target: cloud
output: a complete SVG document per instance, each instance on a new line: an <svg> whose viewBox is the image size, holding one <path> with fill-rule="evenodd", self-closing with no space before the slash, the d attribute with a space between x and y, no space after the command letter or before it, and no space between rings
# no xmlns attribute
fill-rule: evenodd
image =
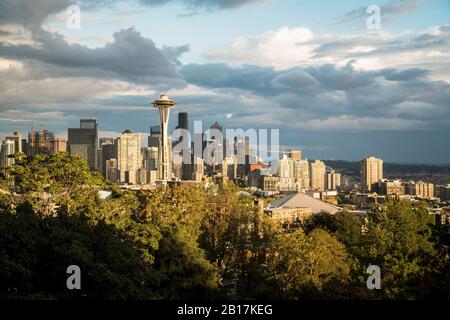
<svg viewBox="0 0 450 320"><path fill-rule="evenodd" d="M448 50L450 43L450 27L445 25L431 28L421 33L411 32L392 34L386 32L336 35L337 34L314 35L310 29L302 28L282 27L276 30L270 30L258 36L244 37L239 37L230 42L225 48L208 51L204 57L211 61L226 63L236 66L240 66L248 64L273 68L277 70L287 69L299 66L317 66L333 64L343 66L351 63L355 68L363 70L379 70L395 66L402 69L413 68L419 68L429 70L429 77L450 81L449 70L450 54Z"/></svg>
<svg viewBox="0 0 450 320"><path fill-rule="evenodd" d="M353 128L365 129L366 119L388 118L387 125L379 127L388 130L407 130L410 125L417 129L442 130L447 130L450 123L450 84L443 81L434 81L428 78L428 70L416 68L398 70L393 68L371 71L357 70L350 64L342 67L330 64L316 67L293 68L286 70L275 70L270 68L253 66L231 67L224 64L190 64L181 68L181 73L187 82L219 92L233 92L237 95L247 92L250 96L259 97L260 101L253 101L259 108L234 108L235 102L218 101L217 96L208 96L206 106L215 105L233 108L227 111L237 113L233 120L242 124L246 122L250 125L262 124L273 125L284 123L304 123L310 121L315 128L324 128L329 124L330 131L344 128L323 120L331 118L342 123L351 124ZM379 125L381 121L373 121L374 125ZM398 122L398 128L393 126ZM204 99L197 96L195 99ZM415 106L410 108L405 106Z"/></svg>
<svg viewBox="0 0 450 320"><path fill-rule="evenodd" d="M244 5L258 3L264 3L268 0L140 0L141 3L148 5L161 5L173 2L177 2L183 4L189 9L207 9L211 10L218 9L227 9L240 7Z"/></svg>
<svg viewBox="0 0 450 320"><path fill-rule="evenodd" d="M48 15L60 12L68 7L68 6L75 1L69 0L42 0L38 1L20 0L2 0L0 3L0 25L15 24L23 25L31 28L35 27L39 27Z"/></svg>
<svg viewBox="0 0 450 320"><path fill-rule="evenodd" d="M205 55L206 59L225 61L233 63L246 64L254 64L262 66L269 66L277 69L281 69L299 65L310 59L314 55L314 51L318 45L311 44L310 42L313 38L313 34L310 29L299 27L282 27L276 30L269 30L259 36L245 37L240 37L233 40L225 49L213 50L208 51Z"/></svg>
<svg viewBox="0 0 450 320"><path fill-rule="evenodd" d="M189 47L185 45L179 47L158 49L152 40L142 37L140 33L132 28L113 33L113 41L100 48L91 49L85 46L67 43L61 35L41 30L33 32L33 38L40 46L22 45L13 45L0 43L0 57L19 60L27 64L36 77L44 78L51 77L76 77L109 78L118 79L138 83L169 85L183 85L176 67L179 63L178 58L182 53L187 51Z"/></svg>
<svg viewBox="0 0 450 320"><path fill-rule="evenodd" d="M294 70L279 75L272 80L272 85L277 88L284 88L301 89L306 87L317 86L319 83L312 75L304 71L300 70Z"/></svg>

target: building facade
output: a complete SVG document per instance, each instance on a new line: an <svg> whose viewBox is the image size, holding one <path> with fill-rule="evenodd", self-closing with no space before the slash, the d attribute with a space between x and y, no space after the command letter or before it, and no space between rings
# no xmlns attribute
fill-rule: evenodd
<svg viewBox="0 0 450 320"><path fill-rule="evenodd" d="M141 135L137 133L132 133L128 130L125 130L120 136L117 140L117 165L120 183L135 184L139 184L139 171L142 167L141 142Z"/></svg>
<svg viewBox="0 0 450 320"><path fill-rule="evenodd" d="M325 163L319 160L310 163L310 173L311 189L316 190L325 190L325 178L326 168Z"/></svg>
<svg viewBox="0 0 450 320"><path fill-rule="evenodd" d="M97 123L95 118L82 118L80 121L80 128L68 128L68 151L72 156L76 156L82 159L87 163L90 170L93 171L98 169L98 138Z"/></svg>
<svg viewBox="0 0 450 320"><path fill-rule="evenodd" d="M372 192L375 188L377 182L383 179L383 160L373 157L369 157L361 160L361 178L362 190L365 192Z"/></svg>

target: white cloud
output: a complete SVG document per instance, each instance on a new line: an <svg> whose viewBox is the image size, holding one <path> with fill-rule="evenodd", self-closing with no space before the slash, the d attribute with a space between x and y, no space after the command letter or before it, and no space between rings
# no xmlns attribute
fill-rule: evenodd
<svg viewBox="0 0 450 320"><path fill-rule="evenodd" d="M450 36L449 26L431 27L422 33L406 32L393 34L388 32L372 32L348 35L325 34L321 35L314 34L310 29L299 27L282 27L277 30L270 30L258 36L236 38L224 48L211 50L205 54L206 59L230 63L234 65L241 65L248 64L274 68L278 70L301 66L316 66L329 63L341 66L346 65L351 62L354 67L361 70L378 70L394 66L399 69L417 67L431 70L431 79L450 81L450 53L448 49Z"/></svg>
<svg viewBox="0 0 450 320"><path fill-rule="evenodd" d="M219 50L211 50L205 54L206 58L213 60L223 60L231 62L252 64L263 66L270 66L279 69L283 69L299 65L313 57L314 51L318 46L308 43L313 39L313 35L310 29L300 27L296 28L282 27L277 30L269 30L260 36L250 37L241 37L234 40L229 44L227 48Z"/></svg>

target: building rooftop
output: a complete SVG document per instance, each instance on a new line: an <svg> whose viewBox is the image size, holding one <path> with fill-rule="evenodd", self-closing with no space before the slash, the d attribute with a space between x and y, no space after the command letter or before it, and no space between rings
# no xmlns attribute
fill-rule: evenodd
<svg viewBox="0 0 450 320"><path fill-rule="evenodd" d="M311 208L313 214L319 213L323 211L334 214L342 209L337 206L332 205L320 200L314 198L304 193L298 192L300 193L295 193L286 196L271 203L270 208Z"/></svg>

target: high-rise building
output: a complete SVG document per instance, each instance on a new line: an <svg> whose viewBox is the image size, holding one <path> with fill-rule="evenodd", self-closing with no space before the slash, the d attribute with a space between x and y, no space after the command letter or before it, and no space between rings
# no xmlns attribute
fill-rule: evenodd
<svg viewBox="0 0 450 320"><path fill-rule="evenodd" d="M29 143L27 153L28 156L33 156L37 154L42 154L51 155L51 141L54 137L54 133L44 129L37 131L34 130L34 126L33 125L28 137Z"/></svg>
<svg viewBox="0 0 450 320"><path fill-rule="evenodd" d="M178 115L178 124L177 128L182 129L189 130L188 113L186 112L179 112Z"/></svg>
<svg viewBox="0 0 450 320"><path fill-rule="evenodd" d="M373 157L369 157L361 160L361 165L362 191L369 192L374 191L377 182L383 179L383 160Z"/></svg>
<svg viewBox="0 0 450 320"><path fill-rule="evenodd" d="M313 161L315 162L310 163L310 176L311 188L314 190L324 190L325 188L325 178L326 168L325 163L319 160Z"/></svg>
<svg viewBox="0 0 450 320"><path fill-rule="evenodd" d="M15 154L16 153L26 152L25 151L22 147L23 147L22 140L22 134L14 131L12 135L7 135L5 138L5 140L10 140L14 141Z"/></svg>
<svg viewBox="0 0 450 320"><path fill-rule="evenodd" d="M16 152L15 140L7 139L5 139L2 143L0 147L0 167L5 167L13 165L15 162L14 155Z"/></svg>
<svg viewBox="0 0 450 320"><path fill-rule="evenodd" d="M144 167L146 170L153 171L157 171L158 169L158 148L152 147L147 147L149 148L145 148L143 153L144 155Z"/></svg>
<svg viewBox="0 0 450 320"><path fill-rule="evenodd" d="M124 183L133 184L137 184L139 181L139 171L142 167L141 142L141 135L137 133L132 134L130 130L125 130L117 140L117 150L118 154L117 161L117 165L119 173L119 182Z"/></svg>
<svg viewBox="0 0 450 320"><path fill-rule="evenodd" d="M50 140L51 149L51 154L53 155L62 152L66 152L67 150L67 140L63 138L59 137L55 137Z"/></svg>
<svg viewBox="0 0 450 320"><path fill-rule="evenodd" d="M110 159L105 161L105 179L106 179L112 182L117 183L118 181L118 176L117 159Z"/></svg>
<svg viewBox="0 0 450 320"><path fill-rule="evenodd" d="M309 163L307 160L299 160L297 161L296 162L296 173L298 184L299 182L300 189L304 190L308 190L310 187Z"/></svg>
<svg viewBox="0 0 450 320"><path fill-rule="evenodd" d="M150 135L148 138L148 147L150 147L159 148L161 140L161 127L159 126L151 126L150 129Z"/></svg>
<svg viewBox="0 0 450 320"><path fill-rule="evenodd" d="M115 139L109 138L101 138L100 141L101 154L100 161L99 171L101 171L102 175L106 178L107 171L106 164L107 161L113 159L117 159L118 157L117 144Z"/></svg>
<svg viewBox="0 0 450 320"><path fill-rule="evenodd" d="M82 118L80 121L80 128L68 128L68 150L71 155L79 157L85 161L88 165L91 171L97 170L98 166L98 128L97 123L95 118Z"/></svg>
<svg viewBox="0 0 450 320"><path fill-rule="evenodd" d="M160 98L154 101L153 105L159 112L160 116L161 136L161 140L159 150L159 170L160 180L165 181L171 180L171 160L169 146L168 130L168 126L170 111L175 105L175 101L169 99L167 95L161 94Z"/></svg>
<svg viewBox="0 0 450 320"><path fill-rule="evenodd" d="M332 171L327 173L326 174L326 189L329 190L335 190L340 187L341 181L341 174L334 171Z"/></svg>
<svg viewBox="0 0 450 320"><path fill-rule="evenodd" d="M97 123L96 118L90 117L80 118L80 128L83 129L93 129L97 130L98 128L98 127Z"/></svg>
<svg viewBox="0 0 450 320"><path fill-rule="evenodd" d="M299 150L291 150L289 156L292 159L296 161L297 161L301 160L302 156L301 150L297 149Z"/></svg>

